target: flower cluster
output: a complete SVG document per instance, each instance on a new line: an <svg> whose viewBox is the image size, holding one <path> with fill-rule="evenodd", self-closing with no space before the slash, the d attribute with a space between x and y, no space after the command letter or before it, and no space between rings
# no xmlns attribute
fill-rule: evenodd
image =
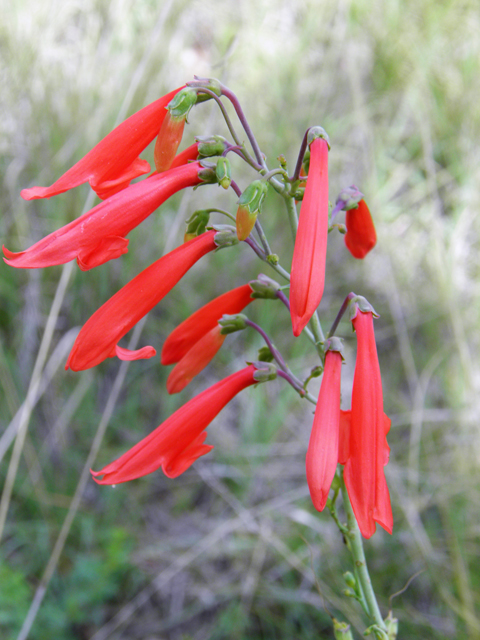
<svg viewBox="0 0 480 640"><path fill-rule="evenodd" d="M175 478L214 447L205 443L207 427L229 401L247 387L279 377L285 379L301 397L317 403L306 459L307 480L315 508L323 510L339 463L344 466L343 478L362 534L370 538L377 523L391 533L393 523L388 490L383 469L389 454L386 438L390 423L383 410L382 386L373 330L373 310L363 298L351 294L349 304L358 346L351 411L340 410L340 388L342 357L340 339L334 336L337 321L325 342L317 312L324 291L328 235L336 226L345 236L345 245L354 257L362 260L377 242L373 221L362 194L353 186L342 191L332 211L329 203L328 178L329 139L323 128L313 127L307 131L292 178L286 173L286 161L270 171L234 94L216 80L195 80L140 110L117 127L51 186L26 188L20 195L27 200L51 197L88 182L102 201L85 214L18 253L3 248L7 265L20 268L43 268L76 260L81 270L90 270L128 252L128 234L179 190L215 183L226 189L232 188L238 198L236 216L216 208L197 210L187 221L184 243L145 268L94 312L78 333L65 367L78 372L98 365L108 358L135 360L155 357L156 348L146 345L132 352L119 344L127 333L166 296L204 255L243 242L288 282L283 287L263 274L215 298L181 323L166 339L161 352L161 365L175 365L167 380L168 393L179 393L208 365L230 333L252 327L267 343L256 360L191 399L130 450L92 475L100 485L126 482L161 469L168 477ZM257 298L280 300L289 312L294 336L304 335L312 341L324 371L318 402L306 390L311 376L303 381L296 377L265 331L241 313ZM191 108L209 98L221 103L222 96L231 101L253 150L252 156L229 123L233 144L221 136L199 137L183 151L177 154ZM279 257L271 251L259 217L272 188L285 199L292 229L296 234L290 275L279 263ZM228 153L242 159L260 175L242 190L232 178ZM154 157L155 170L141 181L131 182L150 171L150 163L138 157L155 138ZM236 226L210 224L211 214L227 215ZM345 225L332 224L339 211L346 211ZM298 201L302 204L298 221L295 208Z"/></svg>

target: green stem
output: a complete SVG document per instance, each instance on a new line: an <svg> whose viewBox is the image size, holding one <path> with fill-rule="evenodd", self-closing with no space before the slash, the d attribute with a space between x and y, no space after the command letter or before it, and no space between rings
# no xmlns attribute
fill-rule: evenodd
<svg viewBox="0 0 480 640"><path fill-rule="evenodd" d="M289 197L285 197L285 201L286 205L289 222L292 234L293 240L295 242L296 235L298 227L298 218L295 201L293 197L287 196Z"/></svg>
<svg viewBox="0 0 480 640"><path fill-rule="evenodd" d="M376 625L387 634L387 629L380 611L371 582L365 557L362 538L353 510L343 479L341 488L344 506L347 518L348 533L346 534L347 544L354 560L355 572L358 581L361 587L367 610L371 623Z"/></svg>

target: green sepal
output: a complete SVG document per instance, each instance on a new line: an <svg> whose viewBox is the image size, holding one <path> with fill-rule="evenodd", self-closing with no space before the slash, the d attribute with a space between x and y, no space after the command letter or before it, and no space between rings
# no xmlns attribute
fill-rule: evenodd
<svg viewBox="0 0 480 640"><path fill-rule="evenodd" d="M256 381L260 383L265 382L276 379L277 375L277 367L271 363L262 361L258 361L247 364L253 364L256 370L253 376Z"/></svg>
<svg viewBox="0 0 480 640"><path fill-rule="evenodd" d="M332 618L334 634L335 640L353 640L353 636L350 629L350 625L344 622L339 622L336 618Z"/></svg>
<svg viewBox="0 0 480 640"><path fill-rule="evenodd" d="M336 336L332 336L325 341L324 348L325 352L330 351L338 352L341 356L343 362L345 362L344 354L343 349L343 340Z"/></svg>
<svg viewBox="0 0 480 640"><path fill-rule="evenodd" d="M222 327L220 333L223 335L228 335L228 334L243 330L247 327L246 323L247 317L242 314L235 314L231 315L227 314L224 314L221 319L218 320L218 324Z"/></svg>
<svg viewBox="0 0 480 640"><path fill-rule="evenodd" d="M258 278L254 280L249 281L249 284L253 291L251 297L257 299L277 299L277 293L281 288L279 284L275 281L267 276L263 274L259 274Z"/></svg>
<svg viewBox="0 0 480 640"><path fill-rule="evenodd" d="M195 211L186 221L187 228L185 234L184 238L184 242L185 242L205 232L207 226L209 221L209 213L206 209L201 209Z"/></svg>
<svg viewBox="0 0 480 640"><path fill-rule="evenodd" d="M255 180L247 186L241 195L238 201L238 205L247 209L251 215L254 215L260 213L261 206L264 200L268 190L268 185L266 182L259 180Z"/></svg>
<svg viewBox="0 0 480 640"><path fill-rule="evenodd" d="M361 296L354 296L349 302L349 317L351 321L356 317L358 310L365 313L372 313L373 317L377 318L381 317L379 315L365 297Z"/></svg>
<svg viewBox="0 0 480 640"><path fill-rule="evenodd" d="M329 137L325 130L319 126L315 126L310 128L307 137L307 143L309 147L313 141L318 138L324 139L327 143L329 151L331 147L330 146Z"/></svg>
<svg viewBox="0 0 480 640"><path fill-rule="evenodd" d="M214 241L217 246L217 249L219 249L235 245L239 242L236 231L236 228L229 225L215 224L211 228L217 231L214 238Z"/></svg>
<svg viewBox="0 0 480 640"><path fill-rule="evenodd" d="M263 362L267 362L269 363L274 361L274 357L270 350L267 346L264 346L258 350L258 360Z"/></svg>
<svg viewBox="0 0 480 640"><path fill-rule="evenodd" d="M172 118L183 118L186 120L191 109L197 102L197 93L193 88L186 87L175 95L173 99L168 103L167 108Z"/></svg>
<svg viewBox="0 0 480 640"><path fill-rule="evenodd" d="M336 204L342 203L342 210L346 211L351 209L358 208L358 204L364 196L364 194L358 190L358 189L355 185L351 185L351 186L343 189L339 194L336 200Z"/></svg>
<svg viewBox="0 0 480 640"><path fill-rule="evenodd" d="M226 149L228 144L225 138L219 135L214 135L210 136L196 136L195 141L197 142L199 155L203 157L209 157L221 155Z"/></svg>
<svg viewBox="0 0 480 640"><path fill-rule="evenodd" d="M231 168L230 163L228 159L224 157L218 157L216 165L216 175L218 183L221 186L225 189L228 189L231 183Z"/></svg>

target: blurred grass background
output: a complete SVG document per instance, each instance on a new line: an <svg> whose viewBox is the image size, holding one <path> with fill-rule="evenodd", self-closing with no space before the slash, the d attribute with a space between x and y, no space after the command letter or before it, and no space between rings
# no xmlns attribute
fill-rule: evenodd
<svg viewBox="0 0 480 640"><path fill-rule="evenodd" d="M283 0L200 1L105 0L1 1L0 42L0 163L2 177L0 235L7 248L19 251L80 214L90 191L84 186L50 200L25 202L18 196L22 187L50 184L126 116L196 75L219 77L237 93L272 167L283 152L292 166L305 128L318 123L330 134L330 198L354 181L365 194L377 224L379 244L363 263L350 258L339 235L330 238L326 291L319 311L327 328L350 289L368 297L382 317L375 323L388 413L392 417L391 460L386 472L392 495L395 526L392 538L381 530L366 544L374 585L386 615L390 597L418 571L423 571L392 604L400 623L400 638L480 639L479 334L479 256L480 12L476 0L309 1L294 3ZM327 514L319 515L311 507L304 475L304 459L313 412L279 381L243 392L210 427L208 440L216 449L174 482L158 473L114 489L79 480L99 425L108 426L94 468L104 465L149 432L184 401L254 357L261 341L246 332L232 337L207 370L178 397L166 397L166 370L154 359L123 367L112 359L94 370L75 374L62 369L77 329L111 294L165 251L181 242L184 218L201 205L235 207L233 196L206 188L173 198L130 235L130 254L87 273L55 267L24 272L3 266L0 277L0 426L1 478L4 483L11 454L12 421L24 402L61 273L71 274L47 352L8 511L0 558L0 637L16 638L43 577L52 577L28 636L34 640L289 638L333 638L328 612L351 622L358 638L363 629L359 607L343 596L342 572L351 567L341 536ZM211 298L267 270L244 246L205 258L149 316L139 342L157 347L180 321ZM292 341L288 317L266 302L252 305L248 314L269 331L297 374L304 376L315 363L305 340ZM262 217L274 249L288 266L291 239L282 205L272 196ZM195 135L227 132L214 108L208 103L195 109L184 142L188 145ZM354 341L347 321L341 324L349 358L343 373L343 400L348 407L354 360ZM101 417L125 375L110 421ZM251 175L235 163L237 181L244 186ZM63 525L66 543L51 557Z"/></svg>

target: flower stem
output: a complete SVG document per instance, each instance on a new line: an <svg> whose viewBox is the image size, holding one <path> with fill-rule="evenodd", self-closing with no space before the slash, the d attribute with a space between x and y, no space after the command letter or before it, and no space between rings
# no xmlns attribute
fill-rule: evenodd
<svg viewBox="0 0 480 640"><path fill-rule="evenodd" d="M341 488L344 506L347 518L347 524L348 532L344 534L354 562L356 576L362 592L366 607L367 614L369 615L371 624L377 625L379 629L387 633L387 629L380 611L371 582L365 557L362 538L342 476L342 484Z"/></svg>
<svg viewBox="0 0 480 640"><path fill-rule="evenodd" d="M351 291L346 297L342 304L342 305L327 335L327 339L333 336L337 328L339 323L345 312L351 299L357 295Z"/></svg>
<svg viewBox="0 0 480 640"><path fill-rule="evenodd" d="M297 231L298 227L298 217L294 198L290 196L285 197L285 201L287 210L288 217L293 239L295 241Z"/></svg>

